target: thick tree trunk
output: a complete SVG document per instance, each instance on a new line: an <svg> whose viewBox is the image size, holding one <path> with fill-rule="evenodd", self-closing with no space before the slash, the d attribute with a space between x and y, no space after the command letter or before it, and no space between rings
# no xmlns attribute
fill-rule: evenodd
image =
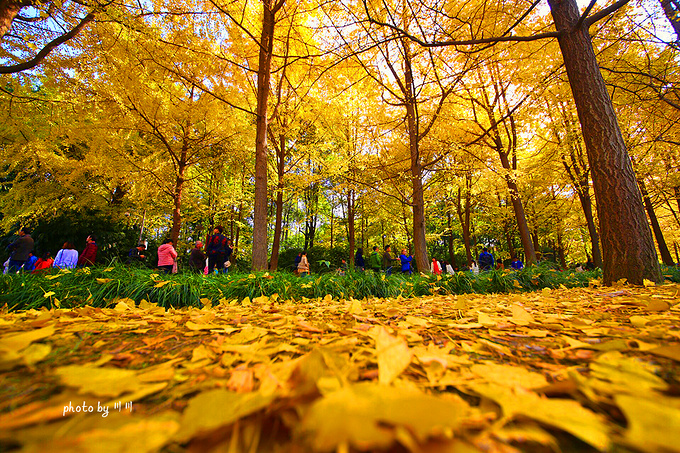
<svg viewBox="0 0 680 453"><path fill-rule="evenodd" d="M413 213L413 235L414 255L418 271L428 273L430 269L427 248L425 230L425 213L424 192L422 178L423 169L419 149L419 130L417 124L417 118L415 89L410 58L409 47L407 40L403 38L402 42L404 49L405 89L405 101L407 113L407 125L409 137L409 145L411 165L411 179L413 192L411 202Z"/></svg>
<svg viewBox="0 0 680 453"><path fill-rule="evenodd" d="M592 201L588 192L582 194L580 190L577 190L577 192L586 220L591 241L591 250L593 263L596 267L601 268L603 267L599 236L597 230L592 209Z"/></svg>
<svg viewBox="0 0 680 453"><path fill-rule="evenodd" d="M642 284L645 278L659 283L662 278L653 239L644 211L642 199L611 101L594 52L590 35L585 27L576 28L580 14L575 0L548 0L557 30L562 33L558 39L578 114L589 160L593 180L599 220L604 262L604 284L609 285L623 277L633 284Z"/></svg>
<svg viewBox="0 0 680 453"><path fill-rule="evenodd" d="M449 263L453 266L455 262L455 259L453 245L453 236L452 221L452 217L451 213L449 209L447 209L447 220L448 224L447 224L449 232L448 237L447 243L448 249L448 255Z"/></svg>
<svg viewBox="0 0 680 453"><path fill-rule="evenodd" d="M252 266L254 270L265 270L267 266L267 250L268 246L267 231L268 224L267 219L267 206L268 202L267 185L267 142L268 104L275 23L275 13L282 5L284 0L280 0L275 7L272 0L262 0L263 10L262 28L259 51L257 87L256 130L255 163L254 210L253 219L253 233Z"/></svg>
<svg viewBox="0 0 680 453"><path fill-rule="evenodd" d="M675 266L669 249L664 238L663 234L650 197L645 185L644 181L640 179L638 182L640 188L644 203L652 228L663 263L668 266Z"/></svg>
<svg viewBox="0 0 680 453"><path fill-rule="evenodd" d="M667 18L670 22L676 34L676 41L680 41L680 0L660 0L662 6L665 14Z"/></svg>
<svg viewBox="0 0 680 453"><path fill-rule="evenodd" d="M2 40L9 31L13 21L19 13L22 8L31 4L31 2L27 1L5 0L0 0L0 40Z"/></svg>
<svg viewBox="0 0 680 453"><path fill-rule="evenodd" d="M559 258L562 269L567 269L566 259L564 246L563 239L561 234L559 234L558 237L558 246Z"/></svg>

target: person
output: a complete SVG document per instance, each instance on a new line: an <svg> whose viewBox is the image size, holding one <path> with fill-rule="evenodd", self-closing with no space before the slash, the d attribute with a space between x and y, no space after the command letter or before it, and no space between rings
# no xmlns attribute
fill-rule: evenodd
<svg viewBox="0 0 680 453"><path fill-rule="evenodd" d="M384 250L385 250L382 257L382 267L384 268L386 276L387 275L391 275L392 271L392 266L394 259L391 255L391 246L387 245Z"/></svg>
<svg viewBox="0 0 680 453"><path fill-rule="evenodd" d="M472 263L470 267L471 272L476 275L479 274L479 268L475 260L472 260Z"/></svg>
<svg viewBox="0 0 680 453"><path fill-rule="evenodd" d="M193 272L203 273L204 269L206 265L206 257L202 250L203 246L203 241L197 241L194 248L191 251L189 261L189 267Z"/></svg>
<svg viewBox="0 0 680 453"><path fill-rule="evenodd" d="M300 276L304 277L308 275L309 273L309 263L307 257L307 252L303 251L300 256L300 262L297 269L298 269Z"/></svg>
<svg viewBox="0 0 680 453"><path fill-rule="evenodd" d="M95 264L97 252L96 237L91 234L86 239L86 245L84 250L80 255L77 263L79 267L87 267Z"/></svg>
<svg viewBox="0 0 680 453"><path fill-rule="evenodd" d="M299 265L301 261L301 259L302 253L298 253L294 261L293 267L294 269L294 273L299 275Z"/></svg>
<svg viewBox="0 0 680 453"><path fill-rule="evenodd" d="M41 257L36 260L34 267L33 274L37 274L43 272L52 267L54 260L49 252L45 252Z"/></svg>
<svg viewBox="0 0 680 453"><path fill-rule="evenodd" d="M38 258L37 256L33 255L33 253L29 253L29 257L26 261L23 266L24 271L28 272L32 272L35 268L35 263L37 262Z"/></svg>
<svg viewBox="0 0 680 453"><path fill-rule="evenodd" d="M379 253L379 249L378 245L373 247L373 251L370 256L369 254L368 263L368 267L374 271L375 272L380 272L381 264L381 258Z"/></svg>
<svg viewBox="0 0 680 453"><path fill-rule="evenodd" d="M158 249L158 268L165 270L166 274L173 272L173 268L175 265L177 256L177 252L174 248L172 239L169 238L164 240L162 245Z"/></svg>
<svg viewBox="0 0 680 453"><path fill-rule="evenodd" d="M432 260L431 269L432 273L436 275L440 275L442 273L441 268L438 261L437 260L433 258Z"/></svg>
<svg viewBox="0 0 680 453"><path fill-rule="evenodd" d="M401 255L399 256L401 267L401 272L404 274L412 275L412 271L411 264L413 258L411 255L407 255L407 248L406 250L405 248L401 250Z"/></svg>
<svg viewBox="0 0 680 453"><path fill-rule="evenodd" d="M224 267L227 239L222 233L223 227L218 225L213 230L213 234L207 238L206 245L206 254L208 258L208 269L211 274L215 269L217 272Z"/></svg>
<svg viewBox="0 0 680 453"><path fill-rule="evenodd" d="M75 268L78 262L78 252L72 243L67 241L63 245L55 257L53 264L53 268L66 269L71 269Z"/></svg>
<svg viewBox="0 0 680 453"><path fill-rule="evenodd" d="M488 252L488 248L484 247L478 258L479 269L483 271L488 271L493 269L495 264L495 260L492 254Z"/></svg>
<svg viewBox="0 0 680 453"><path fill-rule="evenodd" d="M520 270L524 268L523 262L520 260L515 256L513 256L511 266L512 269L516 270Z"/></svg>
<svg viewBox="0 0 680 453"><path fill-rule="evenodd" d="M126 261L127 264L143 264L146 257L143 253L146 249L146 243L140 242L137 246L133 248L129 251L127 260Z"/></svg>
<svg viewBox="0 0 680 453"><path fill-rule="evenodd" d="M231 265L231 259L233 252L233 244L231 239L227 239L225 248L224 265L224 272L225 274L229 272L229 269Z"/></svg>
<svg viewBox="0 0 680 453"><path fill-rule="evenodd" d="M456 273L456 269L449 263L446 263L445 267L448 274L452 275Z"/></svg>
<svg viewBox="0 0 680 453"><path fill-rule="evenodd" d="M6 247L10 252L10 259L8 265L8 272L17 272L29 258L30 253L33 251L34 245L34 241L30 234L30 230L26 227L24 227L19 230L18 234L19 238Z"/></svg>
<svg viewBox="0 0 680 453"><path fill-rule="evenodd" d="M363 248L358 248L354 259L355 270L360 271L364 271L365 269L365 261L363 255Z"/></svg>

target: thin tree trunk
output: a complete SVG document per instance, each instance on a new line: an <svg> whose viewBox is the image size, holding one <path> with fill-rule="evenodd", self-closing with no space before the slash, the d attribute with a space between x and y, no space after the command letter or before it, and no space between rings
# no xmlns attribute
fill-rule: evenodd
<svg viewBox="0 0 680 453"><path fill-rule="evenodd" d="M652 203L644 181L640 179L638 182L640 188L644 203L652 228L663 263L668 266L675 266L669 249L667 245Z"/></svg>
<svg viewBox="0 0 680 453"><path fill-rule="evenodd" d="M350 189L349 188L347 196L347 203L348 207L347 211L348 227L349 257L347 261L349 268L354 269L355 241L355 197L354 190Z"/></svg>
<svg viewBox="0 0 680 453"><path fill-rule="evenodd" d="M536 256L534 244L532 242L521 198L516 184L512 176L509 172L505 177L506 182L510 195L524 251L526 263L528 265L536 264ZM507 170L511 170L511 168L507 153L500 149L498 151L503 167Z"/></svg>
<svg viewBox="0 0 680 453"><path fill-rule="evenodd" d="M644 279L660 282L662 278L653 239L644 211L642 199L611 100L597 62L588 30L582 26L578 27L580 13L575 0L548 0L557 30L562 33L558 39L579 118L592 175L599 219L604 261L604 284L609 285L623 277L633 284L642 284Z"/></svg>
<svg viewBox="0 0 680 453"><path fill-rule="evenodd" d="M582 193L579 189L577 192L586 220L591 241L591 249L593 264L599 268L603 267L599 236L597 230L592 209L592 202L589 193Z"/></svg>
<svg viewBox="0 0 680 453"><path fill-rule="evenodd" d="M462 229L463 237L466 253L467 266L471 267L473 258L472 254L471 233L471 225L470 221L471 209L471 193L470 195L471 185L468 185L468 180L471 184L471 178L466 177L465 211L463 210L461 196L461 188L458 189L457 204L457 212Z"/></svg>
<svg viewBox="0 0 680 453"><path fill-rule="evenodd" d="M286 143L285 135L281 134L279 140L277 151L277 189L275 205L275 218L274 233L271 257L270 258L270 269L273 271L277 269L278 263L282 230L283 208L284 207L283 196L285 169Z"/></svg>
<svg viewBox="0 0 680 453"><path fill-rule="evenodd" d="M187 164L186 160L188 151L185 144L180 154L180 159L177 165L177 170L178 170L175 181L173 192L173 210L172 214L173 222L171 236L174 245L177 246L177 242L180 234L181 224L181 207Z"/></svg>
<svg viewBox="0 0 680 453"><path fill-rule="evenodd" d="M275 16L277 12L283 5L286 0L278 0L275 5L273 0L262 0L263 10L262 29L259 50L257 86L255 169L252 264L253 270L265 270L267 266L267 248L268 244L267 235L267 207L268 203L267 184L267 141L268 105L275 24Z"/></svg>

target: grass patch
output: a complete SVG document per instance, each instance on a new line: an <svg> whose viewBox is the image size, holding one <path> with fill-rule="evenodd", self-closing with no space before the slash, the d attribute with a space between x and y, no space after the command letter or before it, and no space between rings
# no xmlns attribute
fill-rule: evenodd
<svg viewBox="0 0 680 453"><path fill-rule="evenodd" d="M166 275L154 270L118 265L61 271L41 275L23 274L10 274L0 277L0 306L5 306L10 310L19 310L83 306L104 307L114 305L121 299L131 299L138 303L144 300L165 307L203 306L201 300L213 303L277 295L279 299L299 301L331 295L335 299L391 298L400 296L406 298L423 296L474 293L481 294L532 291L547 288L587 286L590 280L601 277L601 271L583 272L559 272L543 266L534 266L518 271L491 271L475 275L469 272L461 272L451 275L414 275L410 277L399 274L388 276L371 272L349 273L342 275L330 273L299 277L290 272L264 273L231 273L227 275L202 275L191 273ZM680 282L680 271L672 269L663 272L673 281Z"/></svg>

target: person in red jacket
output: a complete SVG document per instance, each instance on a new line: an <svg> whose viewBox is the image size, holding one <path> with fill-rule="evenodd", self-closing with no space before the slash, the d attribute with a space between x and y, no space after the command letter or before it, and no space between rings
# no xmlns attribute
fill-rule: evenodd
<svg viewBox="0 0 680 453"><path fill-rule="evenodd" d="M77 265L80 267L87 267L95 264L97 252L96 237L92 234L87 237L86 242L86 246L84 250L80 255L78 259Z"/></svg>

